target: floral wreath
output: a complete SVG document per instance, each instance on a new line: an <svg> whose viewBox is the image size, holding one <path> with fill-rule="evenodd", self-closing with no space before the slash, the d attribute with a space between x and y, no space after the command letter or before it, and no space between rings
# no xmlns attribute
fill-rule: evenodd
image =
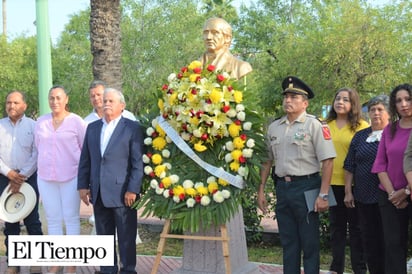
<svg viewBox="0 0 412 274"><path fill-rule="evenodd" d="M154 215L160 218L171 219L172 229L195 232L201 227L206 228L212 224L217 225L224 224L238 211L241 201L240 196L243 186L237 185L219 175L223 173L243 182L255 184L259 181L258 168L261 164L264 148L261 118L256 112L248 111L243 103L243 93L238 81L230 78L227 72L216 70L215 66L209 64L204 70L200 61L193 61L190 65L181 68L180 72L169 74L168 83L161 87L157 116L148 120L146 127L146 137L144 141L147 151L143 156L145 180L142 198L134 207L138 209L143 208L142 217ZM161 121L166 122L172 130L174 137L162 126ZM202 162L216 168L215 172L206 169ZM184 147L175 140L176 138L185 143ZM189 157L189 153L196 156Z"/></svg>

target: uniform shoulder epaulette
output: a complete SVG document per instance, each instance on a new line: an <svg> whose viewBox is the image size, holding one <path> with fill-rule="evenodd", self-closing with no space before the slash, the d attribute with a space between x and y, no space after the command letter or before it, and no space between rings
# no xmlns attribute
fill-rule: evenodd
<svg viewBox="0 0 412 274"><path fill-rule="evenodd" d="M320 122L321 124L326 123L326 121L321 119L318 117L312 114L306 114L306 117L309 118L314 119Z"/></svg>

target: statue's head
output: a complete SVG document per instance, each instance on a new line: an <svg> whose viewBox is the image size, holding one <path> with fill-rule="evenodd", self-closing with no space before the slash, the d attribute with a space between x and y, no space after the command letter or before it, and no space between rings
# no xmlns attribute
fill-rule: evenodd
<svg viewBox="0 0 412 274"><path fill-rule="evenodd" d="M229 48L232 40L232 29L228 22L221 18L209 18L205 23L203 29L203 38L206 48L208 52L216 53L223 49Z"/></svg>

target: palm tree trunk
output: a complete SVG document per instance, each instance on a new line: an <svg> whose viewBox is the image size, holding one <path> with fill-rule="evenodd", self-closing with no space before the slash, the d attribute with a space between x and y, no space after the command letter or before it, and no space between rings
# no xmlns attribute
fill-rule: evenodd
<svg viewBox="0 0 412 274"><path fill-rule="evenodd" d="M121 19L120 4L120 0L91 0L90 28L91 50L93 57L92 65L94 80L101 80L106 82L111 87L121 90L122 84L121 55L121 34L120 25Z"/></svg>

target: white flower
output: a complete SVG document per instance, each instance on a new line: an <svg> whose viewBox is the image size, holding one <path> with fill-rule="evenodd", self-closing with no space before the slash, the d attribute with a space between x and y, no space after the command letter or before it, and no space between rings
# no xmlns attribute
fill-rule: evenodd
<svg viewBox="0 0 412 274"><path fill-rule="evenodd" d="M171 170L172 169L172 165L169 163L164 163L165 166L167 170Z"/></svg>
<svg viewBox="0 0 412 274"><path fill-rule="evenodd" d="M202 135L201 131L198 129L196 129L193 131L193 135L198 138L200 138Z"/></svg>
<svg viewBox="0 0 412 274"><path fill-rule="evenodd" d="M251 158L253 154L253 149L249 148L246 148L242 150L242 155L246 158Z"/></svg>
<svg viewBox="0 0 412 274"><path fill-rule="evenodd" d="M155 194L162 195L164 191L164 188L156 187L155 192L157 193Z"/></svg>
<svg viewBox="0 0 412 274"><path fill-rule="evenodd" d="M243 166L241 166L239 167L237 172L240 176L245 177L247 169L246 171L246 168Z"/></svg>
<svg viewBox="0 0 412 274"><path fill-rule="evenodd" d="M234 146L232 141L228 141L227 143L226 141L225 148L229 151L233 151L234 150Z"/></svg>
<svg viewBox="0 0 412 274"><path fill-rule="evenodd" d="M153 179L150 181L150 187L154 189L156 189L158 187L158 183L157 180Z"/></svg>
<svg viewBox="0 0 412 274"><path fill-rule="evenodd" d="M170 143L168 144L172 143L172 139L168 136L165 137L167 143Z"/></svg>
<svg viewBox="0 0 412 274"><path fill-rule="evenodd" d="M239 112L244 111L245 110L245 106L242 104L237 104L236 107L236 111Z"/></svg>
<svg viewBox="0 0 412 274"><path fill-rule="evenodd" d="M202 196L201 201L201 205L206 206L208 206L209 205L211 201L209 196Z"/></svg>
<svg viewBox="0 0 412 274"><path fill-rule="evenodd" d="M146 131L146 135L148 136L152 136L152 135L155 131L153 127L148 127Z"/></svg>
<svg viewBox="0 0 412 274"><path fill-rule="evenodd" d="M236 118L237 116L237 119L241 120L239 121L244 121L246 117L246 116L245 112L241 111L243 112L238 112Z"/></svg>
<svg viewBox="0 0 412 274"><path fill-rule="evenodd" d="M252 148L255 146L255 140L253 139L248 139L248 141L246 143L247 147Z"/></svg>
<svg viewBox="0 0 412 274"><path fill-rule="evenodd" d="M231 194L229 190L225 189L221 191L224 198L227 199L231 196Z"/></svg>
<svg viewBox="0 0 412 274"><path fill-rule="evenodd" d="M236 117L237 113L235 109L231 109L225 114L229 117L232 118Z"/></svg>
<svg viewBox="0 0 412 274"><path fill-rule="evenodd" d="M203 182L196 182L194 186L195 190L196 189L200 187L203 187L204 186Z"/></svg>
<svg viewBox="0 0 412 274"><path fill-rule="evenodd" d="M178 196L174 195L173 197L173 201L176 203L179 203L180 202L180 198Z"/></svg>
<svg viewBox="0 0 412 274"><path fill-rule="evenodd" d="M165 158L169 158L171 153L170 152L168 149L164 149L163 151L162 149L162 156Z"/></svg>
<svg viewBox="0 0 412 274"><path fill-rule="evenodd" d="M189 133L185 132L184 132L180 134L182 135L181 136L183 140L188 141L190 140L191 135Z"/></svg>
<svg viewBox="0 0 412 274"><path fill-rule="evenodd" d="M144 172L146 175L150 175L153 171L152 167L150 166L145 166L144 168Z"/></svg>
<svg viewBox="0 0 412 274"><path fill-rule="evenodd" d="M233 161L233 157L232 157L231 153L229 153L225 155L225 162L228 163L232 162Z"/></svg>
<svg viewBox="0 0 412 274"><path fill-rule="evenodd" d="M208 177L206 182L209 184L212 182L216 182L216 177L214 176L210 176Z"/></svg>
<svg viewBox="0 0 412 274"><path fill-rule="evenodd" d="M170 177L172 184L174 184L178 182L179 180L179 176L175 174L171 175Z"/></svg>
<svg viewBox="0 0 412 274"><path fill-rule="evenodd" d="M192 188L194 184L193 181L189 180L185 180L183 183L183 188L188 189L188 188Z"/></svg>
<svg viewBox="0 0 412 274"><path fill-rule="evenodd" d="M159 178L162 179L166 177L166 172L164 171L160 173Z"/></svg>
<svg viewBox="0 0 412 274"><path fill-rule="evenodd" d="M222 74L223 75L225 79L229 79L230 77L229 72L228 74L225 70Z"/></svg>
<svg viewBox="0 0 412 274"><path fill-rule="evenodd" d="M194 207L195 203L196 203L195 199L191 198L189 198L188 200L187 198L186 204L188 208L190 208Z"/></svg>
<svg viewBox="0 0 412 274"><path fill-rule="evenodd" d="M148 164L150 163L150 158L145 154L144 153L142 157L143 163Z"/></svg>
<svg viewBox="0 0 412 274"><path fill-rule="evenodd" d="M245 122L243 125L243 129L249 131L247 130L251 130L252 126L252 123L250 122Z"/></svg>
<svg viewBox="0 0 412 274"><path fill-rule="evenodd" d="M144 144L148 146L152 144L152 138L150 137L148 137L144 139Z"/></svg>
<svg viewBox="0 0 412 274"><path fill-rule="evenodd" d="M152 122L152 127L155 128L156 128L156 127L158 124L158 120L157 119L153 119Z"/></svg>
<svg viewBox="0 0 412 274"><path fill-rule="evenodd" d="M176 74L175 73L171 73L168 77L169 78L167 78L169 83L173 82L176 78Z"/></svg>
<svg viewBox="0 0 412 274"><path fill-rule="evenodd" d="M165 190L163 193L163 197L165 198L169 198L170 196L170 194L168 190Z"/></svg>
<svg viewBox="0 0 412 274"><path fill-rule="evenodd" d="M218 203L222 203L224 200L224 199L223 195L221 191L216 191L213 195L213 200Z"/></svg>

